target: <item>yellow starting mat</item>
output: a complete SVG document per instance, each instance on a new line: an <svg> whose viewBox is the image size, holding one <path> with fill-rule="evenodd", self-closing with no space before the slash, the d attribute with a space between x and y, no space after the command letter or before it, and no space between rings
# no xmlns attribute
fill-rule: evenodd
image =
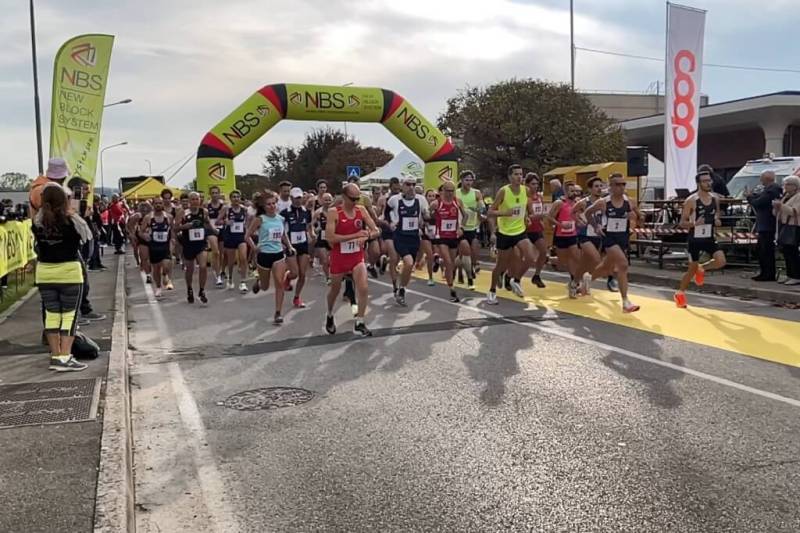
<svg viewBox="0 0 800 533"><path fill-rule="evenodd" d="M687 294L690 301L687 309L676 308L674 301L640 295L631 289L629 296L633 303L642 306L638 312L627 314L622 312L620 293L594 289L590 295L570 300L564 283L548 281L545 289L536 288L526 279L521 282L526 297L520 298L505 290L498 290L498 297L525 303L531 306L553 310L664 336L708 346L791 366L800 367L800 323L791 321L736 312L691 306L691 293ZM491 271L482 270L475 281L476 294L488 294L491 280ZM415 272L416 277L425 277L423 273ZM436 280L441 283L441 277L437 274Z"/></svg>

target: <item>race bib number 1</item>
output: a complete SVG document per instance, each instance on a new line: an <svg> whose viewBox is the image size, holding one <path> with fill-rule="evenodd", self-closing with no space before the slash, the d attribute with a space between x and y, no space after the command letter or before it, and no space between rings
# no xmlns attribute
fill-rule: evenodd
<svg viewBox="0 0 800 533"><path fill-rule="evenodd" d="M357 253L360 249L359 242L356 240L352 240L348 241L342 241L340 246L342 254L348 254Z"/></svg>
<svg viewBox="0 0 800 533"><path fill-rule="evenodd" d="M203 228L193 228L188 230L189 240L193 242L199 241L203 241L205 237L205 233Z"/></svg>
<svg viewBox="0 0 800 533"><path fill-rule="evenodd" d="M712 224L702 224L694 226L694 238L710 238L712 235Z"/></svg>

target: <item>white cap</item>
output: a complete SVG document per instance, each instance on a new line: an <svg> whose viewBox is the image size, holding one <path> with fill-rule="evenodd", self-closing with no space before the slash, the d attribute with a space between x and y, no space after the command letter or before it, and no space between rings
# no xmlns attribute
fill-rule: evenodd
<svg viewBox="0 0 800 533"><path fill-rule="evenodd" d="M303 197L303 193L302 189L298 187L295 187L290 190L290 197L295 198L301 198Z"/></svg>

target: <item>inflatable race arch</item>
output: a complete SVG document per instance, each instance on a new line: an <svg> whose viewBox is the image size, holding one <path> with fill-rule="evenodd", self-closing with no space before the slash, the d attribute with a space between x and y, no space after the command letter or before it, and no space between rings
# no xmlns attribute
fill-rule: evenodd
<svg viewBox="0 0 800 533"><path fill-rule="evenodd" d="M350 122L380 122L425 163L424 184L426 188L436 188L444 181L455 181L457 173L457 157L455 148L451 141L402 97L392 91L378 88L305 85L293 84L274 84L265 86L251 96L205 135L197 152L197 190L207 192L212 185L218 185L223 192L228 193L236 188L233 159L283 119ZM342 169L342 178L346 169Z"/></svg>

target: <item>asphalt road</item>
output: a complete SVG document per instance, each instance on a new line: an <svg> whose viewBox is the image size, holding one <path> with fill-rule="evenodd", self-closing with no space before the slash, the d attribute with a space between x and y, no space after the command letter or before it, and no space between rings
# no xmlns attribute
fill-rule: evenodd
<svg viewBox="0 0 800 533"><path fill-rule="evenodd" d="M131 333L137 524L139 531L206 531L349 532L372 531L687 531L800 531L800 365L785 365L709 345L686 340L527 302L503 299L498 307L486 307L476 295L459 305L445 302L446 288L413 281L407 310L396 307L386 283L372 282L368 324L376 334L371 340L352 337L349 307L338 308L339 334L329 337L322 331L325 286L315 277L304 293L310 308L288 312L284 326L272 326L273 297L209 289L210 306L186 305L182 283L159 304L130 265L128 275ZM310 403L273 410L239 411L223 404L233 394L266 387L299 387L315 393ZM698 309L737 311L779 327L797 320L796 312L771 309L750 302L694 297ZM638 298L669 298L665 293L636 290Z"/></svg>

